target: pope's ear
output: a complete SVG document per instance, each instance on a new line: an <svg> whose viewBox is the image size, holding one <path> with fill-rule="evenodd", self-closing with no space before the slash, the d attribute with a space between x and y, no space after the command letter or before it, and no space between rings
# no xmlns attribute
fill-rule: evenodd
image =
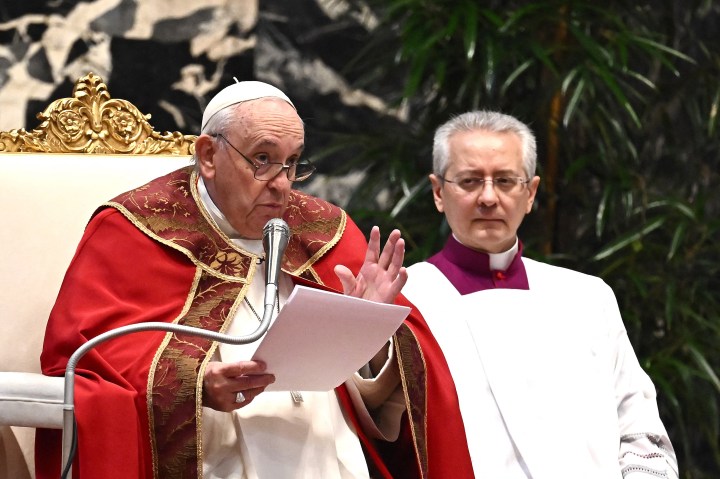
<svg viewBox="0 0 720 479"><path fill-rule="evenodd" d="M215 138L205 134L198 136L195 142L195 156L198 168L203 177L207 178L211 178L214 176L215 168L215 155L217 151Z"/></svg>

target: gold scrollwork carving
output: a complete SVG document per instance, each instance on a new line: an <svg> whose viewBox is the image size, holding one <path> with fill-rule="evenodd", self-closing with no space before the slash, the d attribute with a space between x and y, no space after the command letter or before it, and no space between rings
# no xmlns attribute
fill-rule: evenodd
<svg viewBox="0 0 720 479"><path fill-rule="evenodd" d="M0 152L90 153L95 154L140 154L189 155L194 153L195 135L185 135L179 132L156 132L148 121L152 115L142 113L129 101L111 98L106 86L101 77L91 73L78 79L74 87L72 98L64 98L53 101L43 112L36 115L42 123L30 132L23 128L0 133Z"/></svg>

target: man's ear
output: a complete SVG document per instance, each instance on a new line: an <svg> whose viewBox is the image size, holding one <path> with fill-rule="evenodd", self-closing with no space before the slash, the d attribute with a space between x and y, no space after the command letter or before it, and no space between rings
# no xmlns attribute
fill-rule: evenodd
<svg viewBox="0 0 720 479"><path fill-rule="evenodd" d="M195 155L200 174L205 178L214 178L216 168L215 161L215 155L217 151L215 139L207 134L202 134L195 140Z"/></svg>
<svg viewBox="0 0 720 479"><path fill-rule="evenodd" d="M442 195L442 180L434 174L430 174L429 177L431 183L433 195L434 200L436 208L440 213L444 212L443 200Z"/></svg>
<svg viewBox="0 0 720 479"><path fill-rule="evenodd" d="M528 185L528 190L530 194L527 201L526 210L526 215L532 211L532 207L536 196L540 181L540 177L535 175L530 181Z"/></svg>

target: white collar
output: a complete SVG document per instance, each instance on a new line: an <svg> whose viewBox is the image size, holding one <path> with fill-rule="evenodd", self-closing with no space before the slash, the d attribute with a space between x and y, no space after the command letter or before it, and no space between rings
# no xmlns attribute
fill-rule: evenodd
<svg viewBox="0 0 720 479"><path fill-rule="evenodd" d="M489 259L490 269L493 270L505 271L509 266L518 252L519 242L517 236L515 242L510 249L504 252L497 253L493 253L489 254Z"/></svg>
<svg viewBox="0 0 720 479"><path fill-rule="evenodd" d="M509 266L518 252L519 246L519 242L517 236L516 237L515 242L511 248L506 251L498 253L487 253L489 257L489 266L492 271L505 271ZM463 244L454 233L453 236L459 243Z"/></svg>
<svg viewBox="0 0 720 479"><path fill-rule="evenodd" d="M263 255L264 251L261 240L247 239L241 237L239 233L235 230L224 215L213 201L208 192L202 176L198 176L198 190L200 199L217 227L232 240L234 244L254 254Z"/></svg>

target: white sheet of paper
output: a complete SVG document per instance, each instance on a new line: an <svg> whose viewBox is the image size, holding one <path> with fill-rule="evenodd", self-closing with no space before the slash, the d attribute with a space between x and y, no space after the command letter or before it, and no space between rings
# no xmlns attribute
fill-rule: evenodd
<svg viewBox="0 0 720 479"><path fill-rule="evenodd" d="M276 381L265 389L271 391L328 391L340 385L372 358L390 338L410 312L410 307L374 302L297 285L265 336L258 343L252 359L264 361L267 366L267 372L275 375Z"/></svg>

